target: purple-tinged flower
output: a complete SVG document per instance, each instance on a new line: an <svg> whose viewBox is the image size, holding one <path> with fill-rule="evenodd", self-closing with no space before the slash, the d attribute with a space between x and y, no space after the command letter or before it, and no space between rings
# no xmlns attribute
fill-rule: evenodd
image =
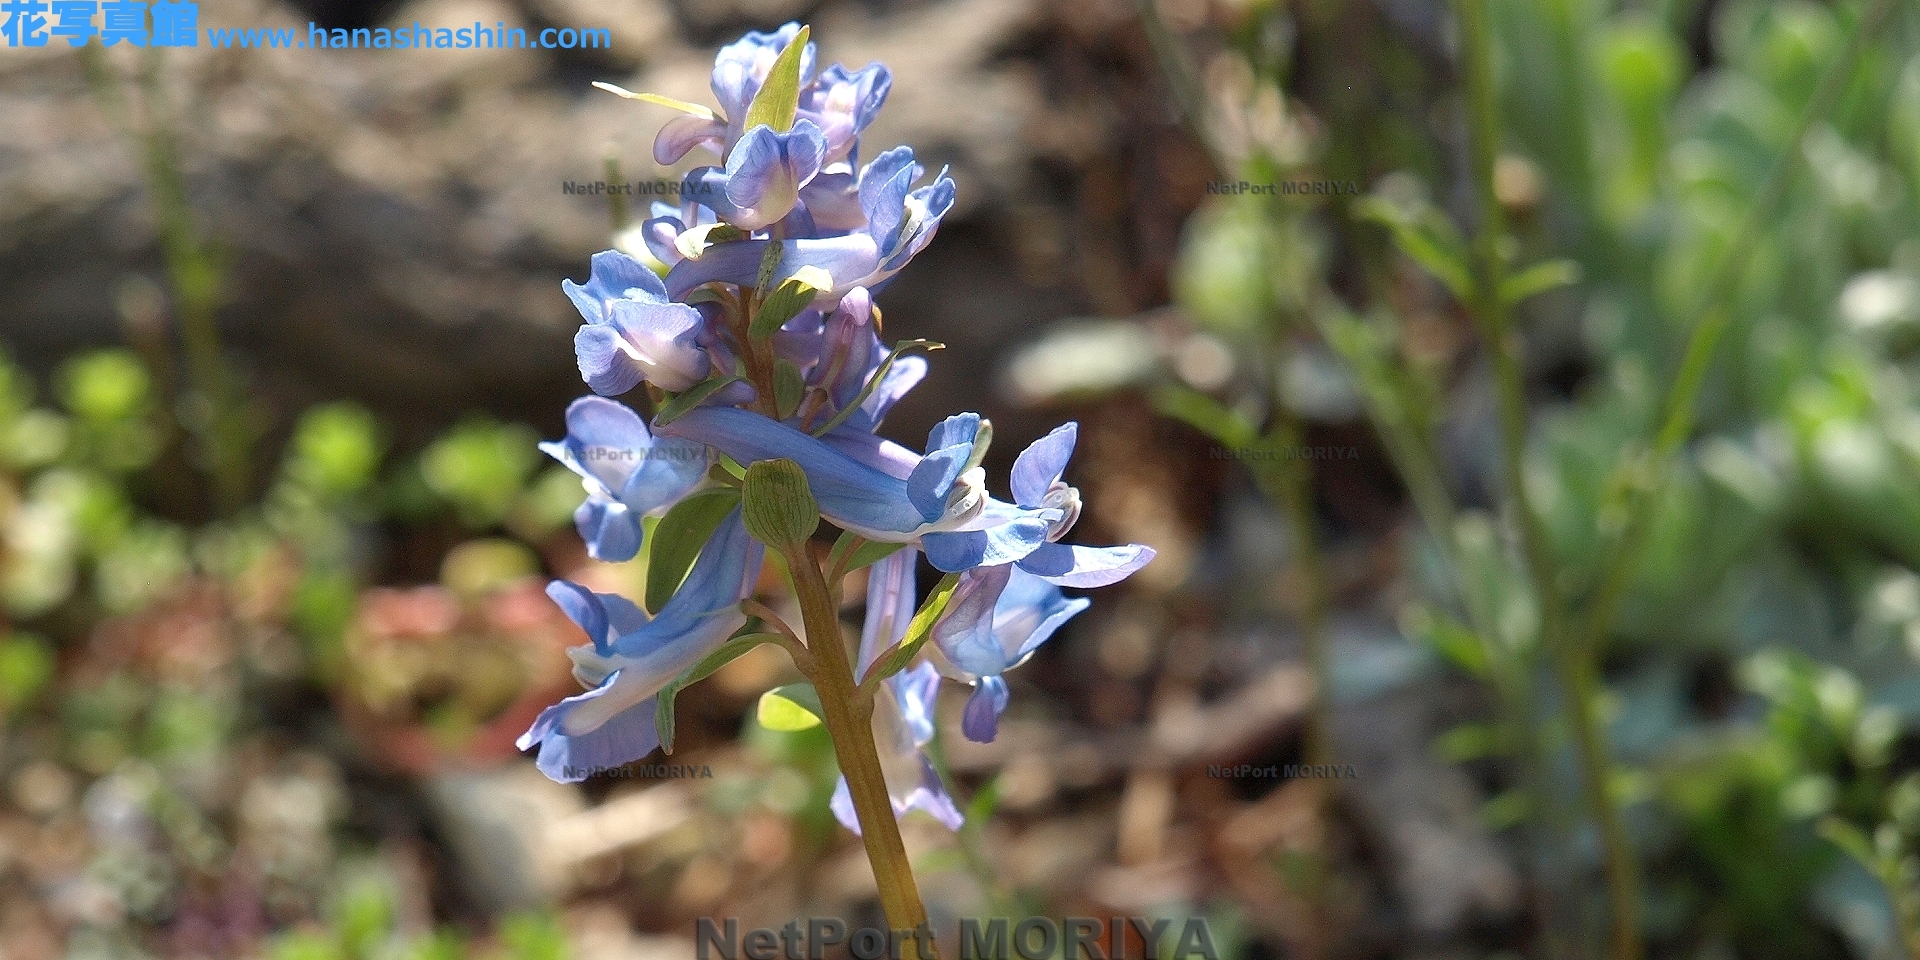
<svg viewBox="0 0 1920 960"><path fill-rule="evenodd" d="M1017 562L1022 570L1057 585L1081 588L1106 586L1126 578L1154 558L1155 550L1142 544L1107 547L1088 547L1058 543L1079 517L1081 510L1079 491L1061 480L1077 439L1077 423L1068 422L1030 445L1016 460L1009 479L1016 504L1022 508L1059 510L1062 515L1047 533L1047 542Z"/></svg>
<svg viewBox="0 0 1920 960"><path fill-rule="evenodd" d="M643 419L622 403L596 396L575 399L566 412L568 435L559 442L541 442L540 449L580 476L588 497L575 512L576 525L593 559L618 563L634 558L641 544L641 517L669 509L703 480L711 457L705 446L684 440L652 437Z"/></svg>
<svg viewBox="0 0 1920 960"><path fill-rule="evenodd" d="M853 72L838 63L828 67L810 84L802 90L798 105L798 115L816 123L825 135L827 161L837 161L856 156L859 136L878 114L890 92L891 74L885 66L876 62Z"/></svg>
<svg viewBox="0 0 1920 960"><path fill-rule="evenodd" d="M802 189L801 198L816 230L823 223L853 223L848 232L837 236L791 236L784 240L774 276L782 280L809 266L824 270L833 282L815 298L815 306L830 307L855 286L876 290L893 276L930 242L955 198L955 184L943 169L930 185L914 189L911 184L925 172L913 159L910 148L900 147L882 154L862 170L857 182L850 183L829 173L820 175L840 185L838 197ZM737 240L712 245L675 263L666 279L669 296L680 299L698 286L713 282L755 285L770 240ZM852 210L858 208L859 220L852 220Z"/></svg>
<svg viewBox="0 0 1920 960"><path fill-rule="evenodd" d="M950 572L1018 560L1044 543L1048 528L1062 516L1056 509L1029 510L994 500L986 494L984 472L973 460L980 419L976 413L951 417L930 431L927 456L915 457L903 477L782 423L749 411L722 407L700 407L657 429L662 434L682 437L712 446L743 464L774 458L792 459L804 470L824 516L839 526L876 541L917 543L937 568ZM901 447L875 445L870 452L889 457Z"/></svg>
<svg viewBox="0 0 1920 960"><path fill-rule="evenodd" d="M975 686L963 714L963 733L974 742L991 742L996 736L998 719L1008 703L1009 691L1001 675L1025 662L1060 626L1092 604L1087 598L1066 598L1058 587L1009 564L970 570L962 574L945 612L933 628L930 642L948 674Z"/></svg>
<svg viewBox="0 0 1920 960"><path fill-rule="evenodd" d="M924 661L881 682L886 691L876 699L873 721L884 776L896 818L915 808L924 810L951 829L957 830L964 819L923 749L934 737L934 709L941 677L933 665ZM873 564L869 574L866 612L858 658L857 679L863 679L879 655L903 640L916 610L915 577L916 552L909 546ZM856 833L861 832L845 777L840 778L830 804L839 822Z"/></svg>
<svg viewBox="0 0 1920 960"><path fill-rule="evenodd" d="M696 228L713 226L719 222L713 210L706 205L688 200L678 207L659 202L652 203L652 217L642 223L639 229L640 235L650 253L663 264L669 268L686 257L679 247L680 235ZM682 196L691 198L693 191L710 189L690 177L682 181Z"/></svg>
<svg viewBox="0 0 1920 960"><path fill-rule="evenodd" d="M654 158L663 165L676 163L695 146L704 145L724 155L743 137L745 116L778 57L797 36L801 25L792 21L772 33L750 32L739 40L720 49L716 55L710 86L721 107L721 117L686 115L671 120L655 138ZM810 41L802 52L799 77L804 88L810 81L817 47Z"/></svg>
<svg viewBox="0 0 1920 960"><path fill-rule="evenodd" d="M666 684L707 657L747 620L738 603L754 591L764 549L747 535L738 508L717 529L678 591L651 620L635 605L619 596L595 593L562 580L549 585L548 593L588 635L591 645L569 649L575 676L588 690L543 711L516 745L523 750L539 746L537 767L554 781L572 782L586 778L593 769L615 766L642 758L659 746L655 697Z"/></svg>
<svg viewBox="0 0 1920 960"><path fill-rule="evenodd" d="M761 229L786 217L799 201L800 190L819 173L827 144L818 127L809 120L798 120L788 132L777 132L763 124L750 129L733 147L726 160L724 196L731 210L721 212L722 219L744 230Z"/></svg>
<svg viewBox="0 0 1920 960"><path fill-rule="evenodd" d="M705 378L711 364L697 343L703 322L701 313L693 307L669 300L660 278L637 259L611 249L594 255L589 282L583 285L565 279L561 285L586 322L574 336L577 358L582 377L597 394L618 397L645 379L667 390L681 391Z"/></svg>

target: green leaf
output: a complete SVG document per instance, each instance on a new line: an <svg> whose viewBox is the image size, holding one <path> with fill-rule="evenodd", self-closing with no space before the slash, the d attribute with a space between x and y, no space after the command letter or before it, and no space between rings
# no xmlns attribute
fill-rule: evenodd
<svg viewBox="0 0 1920 960"><path fill-rule="evenodd" d="M750 632L736 635L699 663L667 684L656 697L656 727L663 752L672 755L675 732L674 706L677 695L683 689L708 677L736 659L763 643L776 642L779 638L774 634L762 632Z"/></svg>
<svg viewBox="0 0 1920 960"><path fill-rule="evenodd" d="M775 366L774 389L777 419L785 420L795 414L804 395L805 389L804 379L797 365L786 359L778 359Z"/></svg>
<svg viewBox="0 0 1920 960"><path fill-rule="evenodd" d="M820 291L832 288L833 280L827 272L817 267L807 266L801 268L766 294L749 327L749 336L763 339L769 337L783 325L808 307ZM763 266L762 284L771 282L770 272Z"/></svg>
<svg viewBox="0 0 1920 960"><path fill-rule="evenodd" d="M1235 448L1252 447L1258 436L1256 427L1244 417L1221 404L1206 394L1182 385L1168 385L1156 391L1153 398L1156 409L1162 414L1184 422L1225 446Z"/></svg>
<svg viewBox="0 0 1920 960"><path fill-rule="evenodd" d="M715 376L672 396L656 413L653 423L655 427L666 425L700 404L718 390L742 378L735 375Z"/></svg>
<svg viewBox="0 0 1920 960"><path fill-rule="evenodd" d="M713 532L740 501L740 491L731 487L718 487L697 492L684 498L664 515L652 533L649 544L645 605L648 610L657 613L677 590Z"/></svg>
<svg viewBox="0 0 1920 960"><path fill-rule="evenodd" d="M767 729L784 732L797 732L820 725L824 711L817 692L810 684L804 682L786 685L765 692L759 700L756 716L759 723Z"/></svg>
<svg viewBox="0 0 1920 960"><path fill-rule="evenodd" d="M936 586L910 623L901 641L876 656L873 666L861 680L861 684L883 680L896 674L907 667L929 636L934 625L945 610L958 584L958 573L948 573Z"/></svg>
<svg viewBox="0 0 1920 960"><path fill-rule="evenodd" d="M743 518L749 533L762 542L777 549L805 542L812 535L820 520L819 508L803 470L792 460L781 458L756 461L748 466L743 491Z"/></svg>
<svg viewBox="0 0 1920 960"><path fill-rule="evenodd" d="M827 568L830 572L840 564L850 548L853 556L844 560L845 566L844 573L850 573L871 565L903 548L904 543L867 540L851 532L844 532L837 540L828 557ZM856 540L861 541L858 547L852 546Z"/></svg>
<svg viewBox="0 0 1920 960"><path fill-rule="evenodd" d="M847 565L847 572L857 571L871 565L903 548L907 544L876 541L869 541L854 550L853 554Z"/></svg>
<svg viewBox="0 0 1920 960"><path fill-rule="evenodd" d="M1505 738L1499 728L1490 724L1460 724L1443 733L1435 742L1435 750L1443 760L1449 763L1461 763L1486 757L1504 754L1506 750Z"/></svg>
<svg viewBox="0 0 1920 960"><path fill-rule="evenodd" d="M1506 304L1513 305L1546 291L1578 282L1581 275L1578 265L1568 260L1558 259L1541 262L1505 278L1501 285L1501 297Z"/></svg>
<svg viewBox="0 0 1920 960"><path fill-rule="evenodd" d="M32 700L46 685L53 675L55 663L50 647L43 641L32 635L17 632L0 643L0 716L14 712Z"/></svg>
<svg viewBox="0 0 1920 960"><path fill-rule="evenodd" d="M1379 197L1368 197L1355 204L1356 215L1388 226L1397 247L1442 282L1458 298L1466 300L1472 288L1466 246L1457 229L1439 211L1424 203L1408 208Z"/></svg>
<svg viewBox="0 0 1920 960"><path fill-rule="evenodd" d="M1467 627L1445 614L1436 614L1424 608L1411 607L1402 619L1402 629L1405 634L1425 641L1448 661L1467 673L1479 677L1487 676L1489 668L1486 646L1482 639Z"/></svg>
<svg viewBox="0 0 1920 960"><path fill-rule="evenodd" d="M810 37L810 26L802 26L796 35L775 61L748 110L742 129L749 130L764 123L777 132L786 132L792 128L799 99L801 60Z"/></svg>

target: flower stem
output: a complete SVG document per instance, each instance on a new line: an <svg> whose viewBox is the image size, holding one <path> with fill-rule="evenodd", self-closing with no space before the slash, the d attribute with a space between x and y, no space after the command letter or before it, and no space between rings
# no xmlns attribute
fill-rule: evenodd
<svg viewBox="0 0 1920 960"><path fill-rule="evenodd" d="M859 695L841 631L836 605L821 570L803 542L783 550L801 610L813 668L809 677L820 697L824 721L834 745L836 759L847 782L888 925L895 930L920 929L927 919L898 826L873 735L871 698ZM924 938L915 939L923 958L935 957L933 942Z"/></svg>
<svg viewBox="0 0 1920 960"><path fill-rule="evenodd" d="M1614 960L1640 960L1643 950L1639 928L1640 881L1622 817L1610 789L1612 757L1594 710L1600 686L1591 646L1573 641L1563 623L1563 601L1551 545L1526 489L1524 468L1527 431L1527 410L1518 339L1509 319L1501 289L1503 266L1498 246L1502 229L1501 209L1493 188L1498 129L1491 61L1492 37L1483 0L1458 0L1472 177L1479 199L1479 222L1472 241L1473 273L1472 312L1490 347L1495 370L1502 438L1502 468L1511 522L1516 529L1538 607L1541 648L1548 651L1564 691L1563 704L1579 762L1583 798L1600 834L1610 909Z"/></svg>

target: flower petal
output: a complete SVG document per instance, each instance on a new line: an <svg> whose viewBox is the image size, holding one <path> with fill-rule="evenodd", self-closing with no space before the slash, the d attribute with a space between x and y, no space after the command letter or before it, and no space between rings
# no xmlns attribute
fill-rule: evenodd
<svg viewBox="0 0 1920 960"><path fill-rule="evenodd" d="M944 572L956 572L982 566L995 566L1020 560L1044 544L1050 524L1044 518L1020 517L982 530L951 532L927 533L922 537L922 547L932 565Z"/></svg>
<svg viewBox="0 0 1920 960"><path fill-rule="evenodd" d="M1017 458L1011 471L1010 482L1015 501L1022 506L1032 508L1040 507L1051 485L1061 479L1074 449L1077 436L1077 423L1069 421L1031 444Z"/></svg>
<svg viewBox="0 0 1920 960"><path fill-rule="evenodd" d="M623 708L589 729L571 733L568 728L576 712L614 696L622 678L616 673L599 687L545 709L515 744L522 751L538 745L537 769L557 782L579 782L596 770L619 766L646 757L660 745L655 723L656 705L652 696Z"/></svg>
<svg viewBox="0 0 1920 960"><path fill-rule="evenodd" d="M976 683L963 712L962 731L968 739L978 743L992 743L996 737L998 718L1010 701L1010 692L1004 680L998 675L981 677Z"/></svg>
<svg viewBox="0 0 1920 960"><path fill-rule="evenodd" d="M926 520L907 497L906 483L855 460L831 446L796 429L753 412L732 408L702 407L686 413L668 425L659 427L660 432L702 442L722 451L744 465L766 459L785 458L797 462L806 474L813 494L825 515L843 526L857 527L863 532L907 534L917 530Z"/></svg>
<svg viewBox="0 0 1920 960"><path fill-rule="evenodd" d="M1134 544L1111 547L1091 547L1053 543L1048 543L1028 554L1018 562L1022 570L1060 586L1087 588L1106 586L1124 579L1151 561L1156 552L1146 545Z"/></svg>

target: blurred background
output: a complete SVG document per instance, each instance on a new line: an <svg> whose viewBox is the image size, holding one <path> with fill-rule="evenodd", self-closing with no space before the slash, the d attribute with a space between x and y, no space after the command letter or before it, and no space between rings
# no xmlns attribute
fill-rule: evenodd
<svg viewBox="0 0 1920 960"><path fill-rule="evenodd" d="M1080 420L1081 542L1152 544L1159 559L1068 626L1023 670L998 742L974 746L944 722L940 749L970 820L959 836L910 818L907 836L933 916L1205 916L1222 958L1600 957L1602 845L1580 808L1572 755L1534 639L1539 619L1501 524L1500 441L1488 349L1446 284L1450 243L1475 220L1452 8L1437 0L336 0L206 0L203 28L483 24L609 28L611 50L342 51L65 47L0 49L0 958L689 958L694 917L881 919L863 853L826 809L836 775L824 733L763 730L752 705L792 667L764 646L680 698L675 775L548 783L511 745L539 709L574 690L563 649L584 640L541 591L550 576L640 595L645 571L590 562L570 522L580 484L534 449L582 392L569 341L579 319L558 289L639 210L562 184L659 177L649 145L666 112L592 90L594 79L704 103L713 49L747 31L805 19L828 62L889 64L894 93L866 141L951 166L960 199L931 247L879 298L891 330L948 344L884 432L909 443L949 412L979 409L999 428L990 475L1058 421ZM1517 312L1530 423L1525 480L1575 594L1602 568L1621 454L1650 434L1700 308L1726 314L1672 477L1600 648L1602 718L1645 887L1643 927L1655 957L1897 959L1920 931L1920 15L1904 3L1856 49L1866 4L1729 0L1491 2L1501 137L1493 185L1516 264L1556 264ZM1338 779L1219 775L1312 758L1338 766ZM1222 194L1240 180L1307 190Z"/></svg>

